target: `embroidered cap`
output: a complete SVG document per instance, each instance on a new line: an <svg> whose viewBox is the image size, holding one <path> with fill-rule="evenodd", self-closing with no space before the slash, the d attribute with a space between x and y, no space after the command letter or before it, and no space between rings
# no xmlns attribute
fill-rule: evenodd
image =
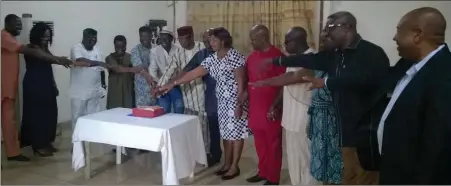
<svg viewBox="0 0 451 186"><path fill-rule="evenodd" d="M194 34L193 27L191 26L182 26L184 27L179 27L177 30L178 37L179 36L193 35Z"/></svg>

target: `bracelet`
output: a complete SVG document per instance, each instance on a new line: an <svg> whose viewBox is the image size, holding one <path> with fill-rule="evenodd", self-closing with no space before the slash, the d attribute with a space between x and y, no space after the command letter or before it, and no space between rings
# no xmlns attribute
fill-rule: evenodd
<svg viewBox="0 0 451 186"><path fill-rule="evenodd" d="M281 59L283 57L280 56L278 60L278 65L281 66L282 66Z"/></svg>

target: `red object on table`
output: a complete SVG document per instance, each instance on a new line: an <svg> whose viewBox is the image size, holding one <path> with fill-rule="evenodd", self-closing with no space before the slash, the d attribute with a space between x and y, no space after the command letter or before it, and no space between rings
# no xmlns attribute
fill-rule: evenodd
<svg viewBox="0 0 451 186"><path fill-rule="evenodd" d="M162 107L156 106L140 106L140 107L132 109L132 115L138 117L154 118L162 115L165 114L164 110Z"/></svg>

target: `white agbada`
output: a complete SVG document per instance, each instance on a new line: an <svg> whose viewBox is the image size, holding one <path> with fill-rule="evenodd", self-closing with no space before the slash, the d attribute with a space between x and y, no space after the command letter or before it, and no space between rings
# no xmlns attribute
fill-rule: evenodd
<svg viewBox="0 0 451 186"><path fill-rule="evenodd" d="M286 146L288 165L289 173L292 185L309 185L318 184L314 178L310 175L310 141L307 136L306 132L309 121L308 109L311 103L312 96L311 91L308 91L310 85L306 83L301 84L296 84L285 86L283 92L283 103L282 126L284 128L286 139ZM303 68L287 68L286 72L294 72ZM303 54L313 53L314 49L309 49Z"/></svg>
<svg viewBox="0 0 451 186"><path fill-rule="evenodd" d="M72 127L74 130L77 119L82 116L98 112L102 110L100 103L101 98L106 95L106 90L101 87L101 78L100 73L104 68L97 66L95 67L75 67L70 69L70 75L69 96L71 99ZM95 45L91 51L86 50L82 43L78 43L71 48L70 55L70 59L74 61L79 58L85 58L91 60L97 61L104 62L102 53L100 51Z"/></svg>

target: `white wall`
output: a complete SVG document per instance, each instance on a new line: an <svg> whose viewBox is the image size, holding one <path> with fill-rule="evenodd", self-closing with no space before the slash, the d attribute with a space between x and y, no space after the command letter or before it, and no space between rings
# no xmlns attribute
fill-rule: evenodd
<svg viewBox="0 0 451 186"><path fill-rule="evenodd" d="M126 35L128 42L128 49L138 43L137 29L151 19L167 19L169 29L173 29L173 14L172 7L167 7L171 2L163 1L41 1L1 1L1 27L3 27L3 17L11 12L20 16L23 13L31 13L34 20L55 21L55 40L52 50L55 55L68 55L70 47L81 40L83 29L89 27L96 28L99 32L98 45L106 55L113 50L112 41L113 37L118 34ZM357 18L359 32L364 38L383 47L389 56L393 65L398 60L395 44L392 40L398 21L404 14L413 9L425 6L437 7L447 18L451 18L451 1L325 1L325 17L331 13L342 10L351 11ZM58 100L60 121L66 121L70 119L69 99L67 95L67 91L69 80L69 70L56 66L55 71L55 76L60 92ZM176 5L176 27L186 25L186 1L179 1ZM447 42L451 43L451 29L447 29Z"/></svg>
<svg viewBox="0 0 451 186"><path fill-rule="evenodd" d="M392 39L396 31L396 26L403 15L413 9L427 6L437 8L442 12L449 23L451 23L451 1L328 1L326 4L325 19L331 13L344 10L353 13L356 17L358 22L357 26L359 32L362 36L365 39L375 43L384 48L385 51L389 57L393 66L399 58L396 48L396 44ZM446 39L447 43L451 43L451 29L448 28L446 34Z"/></svg>
<svg viewBox="0 0 451 186"><path fill-rule="evenodd" d="M55 55L64 56L68 56L70 51L70 47L76 43L81 41L83 29L90 27L98 31L98 46L102 51L106 55L113 51L113 39L115 35L122 34L128 39L128 50L139 43L138 32L138 28L147 23L149 19L163 19L168 21L168 28L172 30L173 24L173 13L172 8L167 6L172 2L164 1L61 1L1 1L1 26L3 29L3 19L8 14L14 13L20 17L24 13L29 13L33 15L33 20L54 21L55 27L54 42L51 50ZM61 95L58 97L59 117L60 122L70 120L70 101L68 96L69 70L59 66L54 66L55 78ZM183 26L186 22L186 2L177 2L176 26Z"/></svg>

